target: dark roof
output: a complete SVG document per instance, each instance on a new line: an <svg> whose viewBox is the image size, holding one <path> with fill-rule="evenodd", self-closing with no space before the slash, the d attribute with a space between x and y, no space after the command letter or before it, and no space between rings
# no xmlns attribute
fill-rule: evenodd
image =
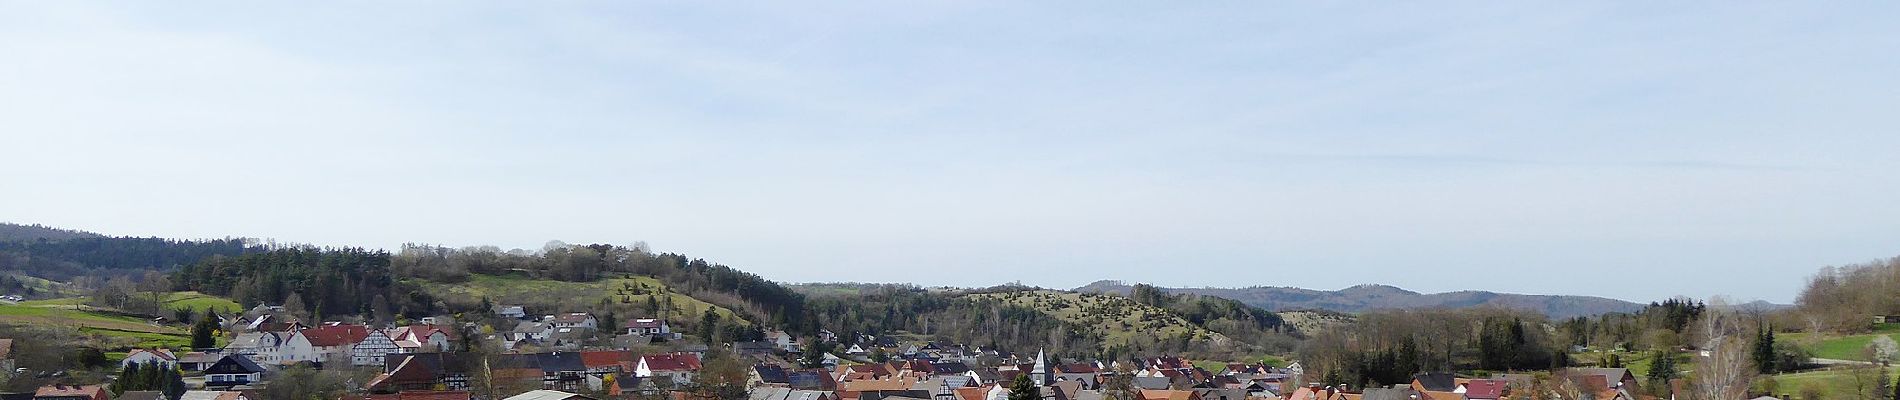
<svg viewBox="0 0 1900 400"><path fill-rule="evenodd" d="M1406 388L1368 388L1363 392L1362 400L1409 400L1414 399L1417 392L1407 386Z"/></svg>
<svg viewBox="0 0 1900 400"><path fill-rule="evenodd" d="M163 400L163 393L156 391L126 391L118 396L115 400Z"/></svg>
<svg viewBox="0 0 1900 400"><path fill-rule="evenodd" d="M1086 363L1075 363L1073 364L1066 364L1056 365L1055 368L1058 372L1070 374L1093 373L1097 373L1101 372L1094 364Z"/></svg>
<svg viewBox="0 0 1900 400"><path fill-rule="evenodd" d="M796 371L790 372L787 376L787 381L793 389L802 390L818 390L829 391L837 389L837 383L835 379L829 372L822 369L812 369L814 370Z"/></svg>
<svg viewBox="0 0 1900 400"><path fill-rule="evenodd" d="M782 384L788 384L790 381L787 373L782 366L771 364L758 364L753 366L753 370L760 378L761 382L765 383Z"/></svg>
<svg viewBox="0 0 1900 400"><path fill-rule="evenodd" d="M385 371L392 371L405 361L413 359L415 363L430 373L439 376L449 374L466 374L468 369L460 355L465 353L398 353L389 355L385 358L386 366ZM523 356L518 354L505 354L501 356L501 360L507 360L512 356ZM500 368L499 364L494 368ZM533 365L527 368L535 368Z"/></svg>
<svg viewBox="0 0 1900 400"><path fill-rule="evenodd" d="M536 355L540 367L544 373L554 373L566 371L573 372L582 372L588 369L582 359L581 353L575 352L557 352L555 353L544 353Z"/></svg>
<svg viewBox="0 0 1900 400"><path fill-rule="evenodd" d="M1414 375L1415 380L1423 390L1430 391L1437 391L1446 392L1455 390L1457 386L1455 376L1449 373L1441 372L1432 372L1430 373L1419 373Z"/></svg>
<svg viewBox="0 0 1900 400"><path fill-rule="evenodd" d="M943 375L962 374L968 372L970 369L968 365L962 362L949 361L947 362L939 362L931 363L931 370L933 374Z"/></svg>
<svg viewBox="0 0 1900 400"><path fill-rule="evenodd" d="M265 372L265 369L247 357L239 355L228 355L203 370L205 374L245 374Z"/></svg>

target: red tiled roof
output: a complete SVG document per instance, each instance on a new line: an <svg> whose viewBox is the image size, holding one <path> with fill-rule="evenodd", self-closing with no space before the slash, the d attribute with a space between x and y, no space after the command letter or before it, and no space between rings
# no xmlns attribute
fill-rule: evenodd
<svg viewBox="0 0 1900 400"><path fill-rule="evenodd" d="M417 391L404 391L394 394L374 394L351 396L345 396L340 400L471 400L471 392L461 391Z"/></svg>
<svg viewBox="0 0 1900 400"><path fill-rule="evenodd" d="M461 391L404 391L399 393L400 400L470 400L471 396L471 392Z"/></svg>
<svg viewBox="0 0 1900 400"><path fill-rule="evenodd" d="M55 385L39 387L36 391L34 397L73 397L106 398L104 394L105 390L103 386L98 385L80 386L73 386Z"/></svg>
<svg viewBox="0 0 1900 400"><path fill-rule="evenodd" d="M587 313L567 313L559 315L554 318L554 322L571 323L581 323L592 316Z"/></svg>
<svg viewBox="0 0 1900 400"><path fill-rule="evenodd" d="M417 325L404 326L394 328L389 336L395 341L399 341L407 339L414 340L419 342L424 340L435 332L442 332L449 341L456 341L458 334L453 330L445 326L422 324Z"/></svg>
<svg viewBox="0 0 1900 400"><path fill-rule="evenodd" d="M700 361L697 356L691 354L681 353L668 353L643 356L643 359L648 369L655 371L680 371L684 370L695 371L700 368Z"/></svg>
<svg viewBox="0 0 1900 400"><path fill-rule="evenodd" d="M1505 381L1484 379L1474 379L1466 383L1466 390L1465 397L1475 399L1496 399L1501 398L1505 385Z"/></svg>
<svg viewBox="0 0 1900 400"><path fill-rule="evenodd" d="M634 354L630 351L582 351L581 356L582 362L588 369L612 367L616 366L630 371L633 367L629 365L635 362Z"/></svg>
<svg viewBox="0 0 1900 400"><path fill-rule="evenodd" d="M986 385L982 387L964 388L958 388L954 389L954 394L957 400L985 400L988 392L993 385Z"/></svg>
<svg viewBox="0 0 1900 400"><path fill-rule="evenodd" d="M144 349L133 349L127 354L127 358L143 353L150 353L156 356L161 360L176 361L177 357L168 349L161 348L152 350Z"/></svg>
<svg viewBox="0 0 1900 400"><path fill-rule="evenodd" d="M359 343L368 337L368 327L360 325L336 325L334 326L322 326L298 331L314 346L331 347Z"/></svg>

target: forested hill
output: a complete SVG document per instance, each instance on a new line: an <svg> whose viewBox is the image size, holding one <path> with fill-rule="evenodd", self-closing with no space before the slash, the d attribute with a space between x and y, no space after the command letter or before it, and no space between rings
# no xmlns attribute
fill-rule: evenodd
<svg viewBox="0 0 1900 400"><path fill-rule="evenodd" d="M88 232L39 226L0 223L0 271L15 271L36 277L64 281L78 276L101 275L118 275L147 270L168 270L219 255L232 256L263 251L261 247L250 245L243 239L184 240L149 237L111 237Z"/></svg>
<svg viewBox="0 0 1900 400"><path fill-rule="evenodd" d="M84 238L101 238L106 236L95 233L75 230L55 228L36 224L26 225L0 222L0 242L47 240L58 240Z"/></svg>
<svg viewBox="0 0 1900 400"><path fill-rule="evenodd" d="M1269 310L1316 309L1349 313L1380 309L1500 307L1538 312L1554 318L1597 315L1611 312L1631 313L1642 309L1643 305L1626 301L1599 297L1583 296L1509 294L1481 291L1463 291L1443 293L1423 294L1385 285L1360 285L1340 290L1328 291L1286 287L1204 288L1164 288L1168 293L1205 295L1235 300L1253 306ZM1117 281L1099 281L1075 290L1081 292L1130 293L1132 287Z"/></svg>

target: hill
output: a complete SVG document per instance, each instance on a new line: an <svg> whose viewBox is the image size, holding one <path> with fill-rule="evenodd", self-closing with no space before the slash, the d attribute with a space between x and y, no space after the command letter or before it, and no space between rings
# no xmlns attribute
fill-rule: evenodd
<svg viewBox="0 0 1900 400"><path fill-rule="evenodd" d="M70 239L89 238L102 238L106 236L95 233L76 230L62 229L35 224L27 225L0 222L0 241L26 241L49 240L53 241Z"/></svg>
<svg viewBox="0 0 1900 400"><path fill-rule="evenodd" d="M1430 308L1461 308L1489 306L1536 311L1557 319L1615 312L1634 312L1642 308L1641 304L1608 298L1584 296L1508 294L1482 291L1465 291L1425 294L1385 285L1359 285L1340 290L1327 291L1288 287L1204 288L1164 288L1168 293L1193 294L1226 298L1269 310L1289 310L1312 309L1351 313L1380 309ZM1116 281L1098 281L1074 290L1080 292L1131 293L1132 286Z"/></svg>
<svg viewBox="0 0 1900 400"><path fill-rule="evenodd" d="M731 310L676 291L655 278L642 276L603 279L590 282L573 282L475 274L467 281L455 283L441 283L422 280L405 281L416 285L433 297L450 301L450 309L476 309L483 299L494 304L523 305L530 313L547 314L576 311L612 310L620 320L659 317L677 321L699 319L708 308L723 319L746 324L744 316Z"/></svg>
<svg viewBox="0 0 1900 400"><path fill-rule="evenodd" d="M215 256L232 256L263 251L262 247L252 245L246 239L184 240L149 237L111 237L88 232L33 225L0 224L0 270L17 271L30 276L62 281L79 276L123 275L145 270L167 271Z"/></svg>
<svg viewBox="0 0 1900 400"><path fill-rule="evenodd" d="M61 326L74 328L92 337L93 345L110 350L122 350L138 347L153 347L182 348L189 344L189 333L180 327L168 324L154 324L143 316L85 305L86 297L70 297L57 299L30 301L13 304L0 304L0 324L32 326ZM168 294L163 300L169 308L210 308L223 310L236 308L236 304L226 299L190 292Z"/></svg>
<svg viewBox="0 0 1900 400"><path fill-rule="evenodd" d="M967 296L982 300L994 300L1007 305L1028 308L1050 315L1066 323L1089 330L1088 335L1102 338L1099 344L1105 348L1115 346L1144 347L1142 342L1173 340L1188 342L1201 342L1223 347L1237 345L1234 341L1225 336L1189 322L1187 319L1161 308L1138 303L1127 297L1088 293L1036 290L971 294Z"/></svg>

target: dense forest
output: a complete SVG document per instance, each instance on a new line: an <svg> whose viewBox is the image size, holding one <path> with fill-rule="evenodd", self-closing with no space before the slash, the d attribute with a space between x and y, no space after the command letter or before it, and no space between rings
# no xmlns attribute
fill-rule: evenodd
<svg viewBox="0 0 1900 400"><path fill-rule="evenodd" d="M42 278L64 281L80 276L132 275L149 270L169 270L214 256L232 256L263 251L262 247L254 245L242 239L182 240L157 238L109 237L89 233L33 226L0 224L0 270L15 271Z"/></svg>
<svg viewBox="0 0 1900 400"><path fill-rule="evenodd" d="M398 297L390 267L390 256L386 251L355 248L331 248L293 247L261 253L228 257L218 256L177 270L172 279L176 288L227 297L247 306L263 303L286 305L294 313L305 313L318 319L328 315L359 315L372 316L419 311L431 311L432 299L415 297L413 292ZM374 309L391 300L397 309Z"/></svg>
<svg viewBox="0 0 1900 400"><path fill-rule="evenodd" d="M1402 383L1418 372L1464 370L1531 370L1568 365L1559 340L1546 332L1547 320L1540 314L1516 310L1482 308L1478 309L1383 310L1362 313L1356 322L1328 332L1313 334L1301 347L1298 354L1314 373L1324 376L1325 383L1364 387L1368 385Z"/></svg>

